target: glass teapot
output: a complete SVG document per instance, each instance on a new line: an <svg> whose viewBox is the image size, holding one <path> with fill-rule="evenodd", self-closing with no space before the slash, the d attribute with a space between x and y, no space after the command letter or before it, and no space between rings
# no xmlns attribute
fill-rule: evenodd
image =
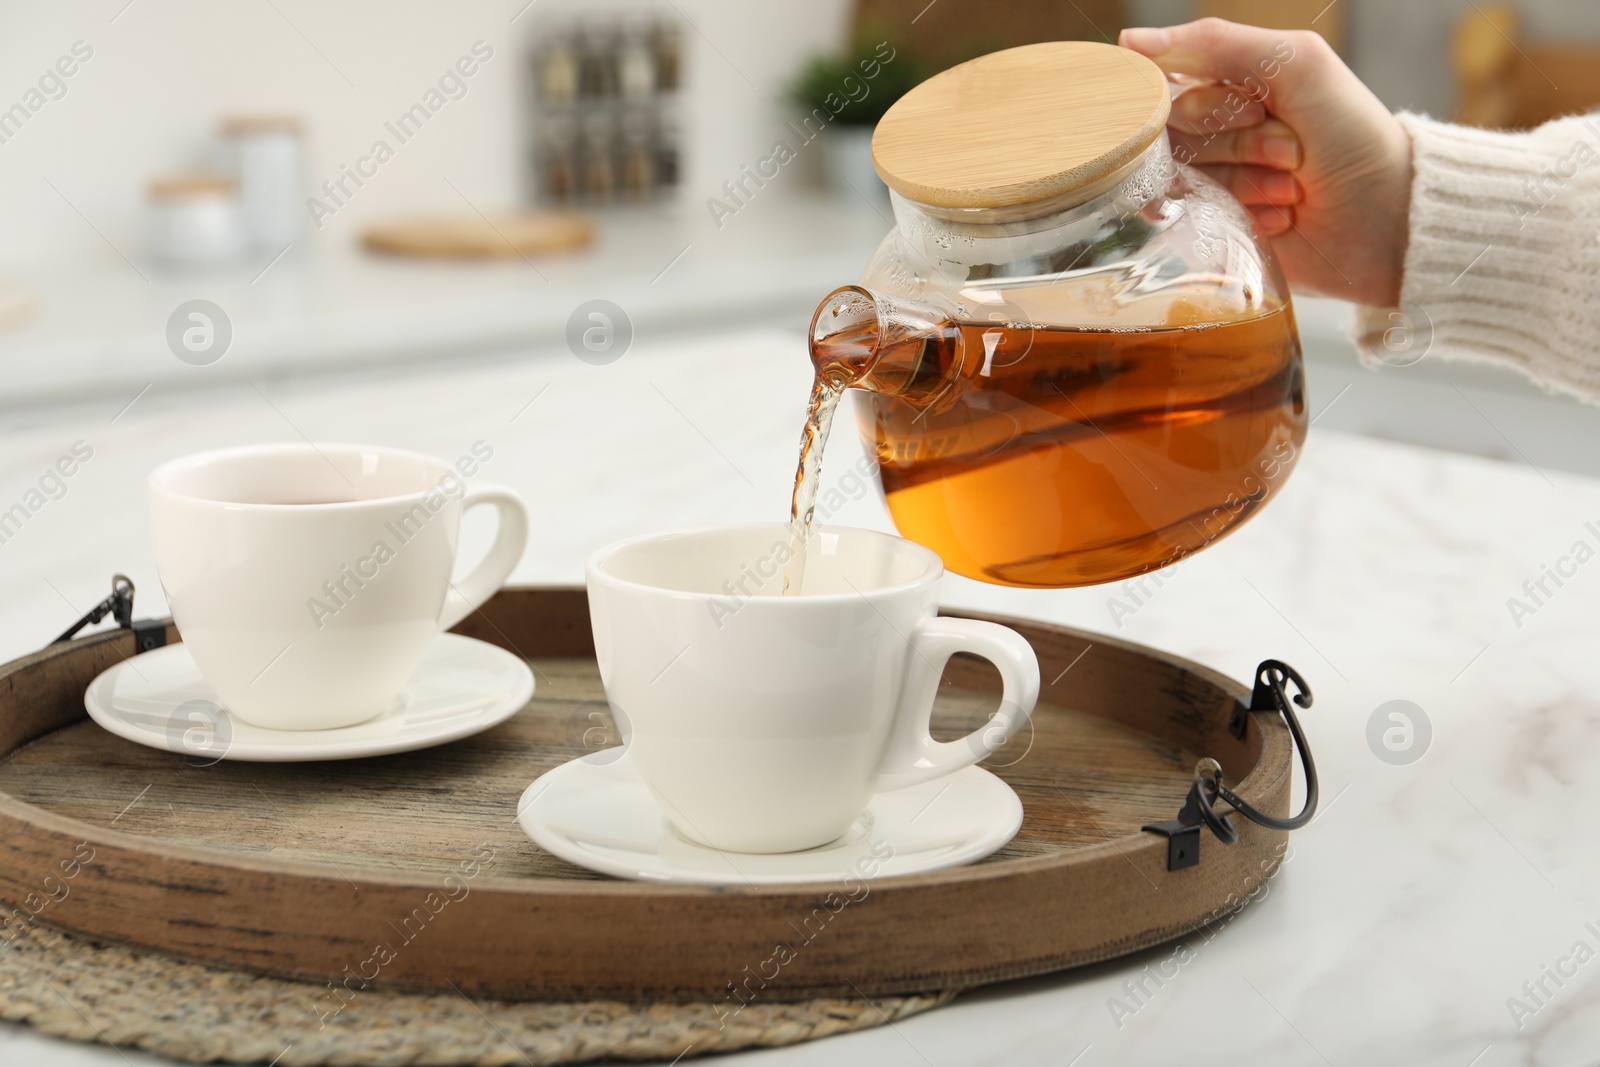
<svg viewBox="0 0 1600 1067"><path fill-rule="evenodd" d="M1176 562L1236 528L1276 493L1296 463L1308 427L1302 360L1288 289L1250 215L1221 185L1174 160L1164 128L1171 101L1166 78L1149 59L1111 45L1059 41L995 52L937 75L894 104L874 132L874 162L890 189L896 224L867 266L860 284L830 293L813 318L809 343L820 390L859 389L859 431L876 456L888 509L901 534L937 550L950 570L985 582L1032 587L1074 586L1123 579Z"/></svg>

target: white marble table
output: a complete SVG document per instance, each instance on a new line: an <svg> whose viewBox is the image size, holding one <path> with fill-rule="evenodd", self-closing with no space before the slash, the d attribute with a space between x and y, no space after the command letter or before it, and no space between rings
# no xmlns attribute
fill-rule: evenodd
<svg viewBox="0 0 1600 1067"><path fill-rule="evenodd" d="M1191 657L1243 679L1263 656L1284 657L1306 673L1318 696L1306 719L1324 781L1323 809L1264 898L1214 935L1191 936L1176 975L1136 1005L1124 984L1173 956L1173 946L1066 975L982 990L945 1009L892 1026L816 1044L730 1056L726 1064L1227 1064L1584 1065L1600 1058L1600 943L1600 853L1593 847L1600 776L1600 677L1593 648L1600 597L1600 561L1587 560L1518 627L1506 604L1581 541L1600 547L1600 482L1313 430L1301 467L1277 502L1237 534L1187 564L1118 629L1107 610L1114 588L1035 593L949 579L946 601L1103 630ZM535 530L516 581L578 581L589 549L632 532L706 522L781 518L787 499L807 370L797 335L753 332L690 344L641 341L618 364L591 368L562 351L448 374L318 390L244 386L224 393L149 393L113 423L117 402L69 424L5 434L0 457L0 511L19 499L52 461L82 439L95 456L0 549L0 657L37 647L100 595L118 569L138 582L141 615L163 610L145 526L141 476L159 460L206 446L273 440L373 440L455 456L480 438L495 448L482 476L514 486L532 502ZM1434 737L1421 760L1401 767L1379 760L1366 741L1368 717L1389 699L1412 700L1427 713ZM118 1051L64 1043L0 1027L0 1064L124 1063ZM884 528L882 505L870 495L845 507L836 521ZM860 453L852 433L838 434L827 459L836 474ZM1523 989L1553 967L1577 972L1534 1002ZM1139 1009L1116 1024L1111 999ZM1526 1004L1519 1030L1507 1000ZM1563 963L1583 941L1585 963ZM126 1062L157 1062L127 1049Z"/></svg>

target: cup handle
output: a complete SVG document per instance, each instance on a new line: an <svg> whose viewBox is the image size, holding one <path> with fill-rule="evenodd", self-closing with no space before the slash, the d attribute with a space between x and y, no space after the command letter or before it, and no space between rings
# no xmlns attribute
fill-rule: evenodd
<svg viewBox="0 0 1600 1067"><path fill-rule="evenodd" d="M934 616L919 624L911 637L913 649L906 684L874 790L878 792L897 790L944 776L987 758L1010 739L1033 711L1040 691L1039 668L1034 650L1020 634L999 624L979 620ZM933 705L946 661L957 652L971 652L992 662L1002 677L1001 705L995 717L965 737L952 742L938 742L929 733Z"/></svg>
<svg viewBox="0 0 1600 1067"><path fill-rule="evenodd" d="M440 630L449 630L478 608L499 590L519 562L525 550L529 529L527 511L521 499L512 491L499 486L483 485L470 488L462 499L462 512L480 505L493 505L499 513L499 524L495 541L479 565L458 582L451 582L439 620Z"/></svg>

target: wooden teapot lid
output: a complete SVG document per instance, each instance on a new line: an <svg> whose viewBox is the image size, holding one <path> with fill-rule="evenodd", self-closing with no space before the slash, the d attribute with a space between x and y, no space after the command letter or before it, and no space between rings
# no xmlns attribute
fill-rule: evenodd
<svg viewBox="0 0 1600 1067"><path fill-rule="evenodd" d="M871 147L876 170L890 188L919 203L946 208L995 208L1040 201L1095 182L1132 161L1154 141L1166 125L1171 100L1166 75L1146 56L1112 45L1078 40L1027 45L992 53L950 68L913 88L889 109L876 128Z"/></svg>

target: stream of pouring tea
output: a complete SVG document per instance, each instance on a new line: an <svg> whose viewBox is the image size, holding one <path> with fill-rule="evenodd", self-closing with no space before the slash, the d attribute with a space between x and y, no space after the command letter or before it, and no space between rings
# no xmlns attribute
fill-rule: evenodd
<svg viewBox="0 0 1600 1067"><path fill-rule="evenodd" d="M790 557L783 569L783 595L798 595L802 592L806 562L806 547L809 540L820 483L820 465L835 412L843 393L842 389L819 378L815 380L809 402L806 422L802 433L799 460L792 498L790 528Z"/></svg>

